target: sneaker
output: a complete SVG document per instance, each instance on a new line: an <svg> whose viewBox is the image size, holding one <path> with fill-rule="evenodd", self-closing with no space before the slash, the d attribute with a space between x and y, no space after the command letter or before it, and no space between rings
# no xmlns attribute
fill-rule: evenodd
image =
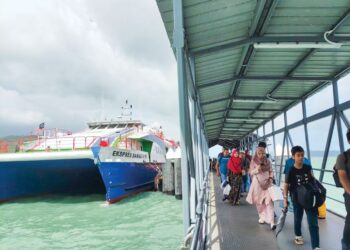
<svg viewBox="0 0 350 250"><path fill-rule="evenodd" d="M303 245L304 244L304 240L302 236L295 236L295 240L294 241L296 245Z"/></svg>
<svg viewBox="0 0 350 250"><path fill-rule="evenodd" d="M321 248L317 247L313 250L323 250Z"/></svg>
<svg viewBox="0 0 350 250"><path fill-rule="evenodd" d="M266 222L264 220L259 218L258 222L260 223L258 224L264 224Z"/></svg>
<svg viewBox="0 0 350 250"><path fill-rule="evenodd" d="M270 224L271 230L275 230L276 229L276 225L275 224L271 224L271 226Z"/></svg>

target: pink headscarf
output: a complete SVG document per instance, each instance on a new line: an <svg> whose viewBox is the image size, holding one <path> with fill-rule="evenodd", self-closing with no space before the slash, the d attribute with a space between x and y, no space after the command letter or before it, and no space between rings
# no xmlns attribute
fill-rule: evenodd
<svg viewBox="0 0 350 250"><path fill-rule="evenodd" d="M261 166L261 171L266 171L270 170L271 166L271 162L267 159L266 154L263 159L259 159L258 156L258 152L266 153L265 150L265 148L261 147L257 147L254 155L253 158L254 163L259 166L260 164Z"/></svg>

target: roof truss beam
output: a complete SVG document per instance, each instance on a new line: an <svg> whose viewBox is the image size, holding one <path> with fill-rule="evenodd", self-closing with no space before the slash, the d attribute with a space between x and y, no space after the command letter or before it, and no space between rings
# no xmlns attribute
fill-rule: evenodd
<svg viewBox="0 0 350 250"><path fill-rule="evenodd" d="M316 49L310 49L289 71L286 76L288 77L292 76L297 69L310 57L316 52ZM328 35L328 39L337 29L339 29L344 22L350 17L350 7L343 15L335 24L331 25L329 30L332 32ZM308 93L313 93L321 86L327 85L326 84L330 81L321 81ZM283 83L285 81L281 81L276 84L276 85L268 94L268 95L272 95ZM333 78L333 79L337 77L339 73L337 73ZM257 107L257 110L261 107L262 103ZM250 115L252 115L257 111L252 111ZM243 123L240 125L244 125L244 121ZM290 106L289 104L287 108ZM302 99L301 97L300 100ZM297 101L293 102L294 103Z"/></svg>
<svg viewBox="0 0 350 250"><path fill-rule="evenodd" d="M255 111L253 110L264 112L280 112L284 110L279 109L264 109L264 108L257 110L254 108L232 108L228 110L231 111ZM203 114L204 116L207 115L214 114L226 111L226 109L219 109L221 110L217 110L208 112L204 112Z"/></svg>
<svg viewBox="0 0 350 250"><path fill-rule="evenodd" d="M260 120L264 120L267 118L263 117L227 117L228 120L246 120L253 121ZM225 118L223 117L218 117L220 118L215 118L206 120L206 122L216 121L218 120L222 120Z"/></svg>
<svg viewBox="0 0 350 250"><path fill-rule="evenodd" d="M276 102L281 101L294 101L299 99L295 97L274 97L270 96L271 99L262 97L260 96L251 96L237 97L239 96L235 97L233 101L240 102L238 101L246 102L250 102L248 101L254 102L258 102L260 101L261 103L268 102L272 102L272 99L276 101ZM200 103L202 104L202 106L211 104L219 102L233 99L232 96L227 96L229 97L225 97L208 101ZM229 109L225 109L226 112Z"/></svg>
<svg viewBox="0 0 350 250"><path fill-rule="evenodd" d="M250 33L255 36L262 37L264 33L272 15L276 7L279 0L265 0L264 5L259 7L263 8L261 12L256 26L251 25ZM243 51L241 61L239 65L241 65L237 68L236 73L240 76L244 76L246 73L252 57L254 57L255 51L253 45L250 45ZM237 98L237 94L240 84L240 80L236 80L233 88L230 93L230 98L227 106L226 107L226 111L224 116L224 120L222 128L223 128L229 114L229 109L232 105L233 100ZM220 135L222 131L221 128Z"/></svg>
<svg viewBox="0 0 350 250"><path fill-rule="evenodd" d="M312 35L305 35L301 36L260 36L262 37L257 36L249 37L251 38L242 39L224 44L219 46L208 48L196 50L191 50L191 53L194 53L195 56L198 56L210 53L218 52L225 49L234 49L239 48L243 46L249 45L253 45L255 43L316 43L314 44L323 43L327 43L323 35L316 36ZM350 42L350 36L331 35L327 37L333 42L339 43Z"/></svg>
<svg viewBox="0 0 350 250"><path fill-rule="evenodd" d="M331 81L335 78L331 77L305 76L252 76L246 76L240 75L242 76L237 75L239 76L230 77L230 78L223 79L209 83L204 84L197 86L197 89L201 89L227 83L234 81L264 81L269 81L267 80L276 81L298 81L302 82L309 81Z"/></svg>

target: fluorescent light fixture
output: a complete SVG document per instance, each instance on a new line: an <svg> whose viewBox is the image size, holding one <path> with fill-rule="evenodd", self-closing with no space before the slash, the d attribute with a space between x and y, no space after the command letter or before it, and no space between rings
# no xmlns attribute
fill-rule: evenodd
<svg viewBox="0 0 350 250"><path fill-rule="evenodd" d="M243 128L223 128L223 130L228 131L248 131L251 129L245 128L247 129Z"/></svg>
<svg viewBox="0 0 350 250"><path fill-rule="evenodd" d="M227 118L226 121L247 121L245 122L254 121L260 121L264 119L250 118L246 117L248 118Z"/></svg>
<svg viewBox="0 0 350 250"><path fill-rule="evenodd" d="M233 102L249 103L276 103L277 101L277 100L261 99L233 99Z"/></svg>
<svg viewBox="0 0 350 250"><path fill-rule="evenodd" d="M221 130L232 131L239 129L240 128L224 128Z"/></svg>
<svg viewBox="0 0 350 250"><path fill-rule="evenodd" d="M284 48L288 49L288 48L292 49L305 48L341 48L341 44L332 44L324 42L325 43L304 43L286 42L282 42L280 43L254 43L254 48L263 48L270 49L279 48L283 49Z"/></svg>
<svg viewBox="0 0 350 250"><path fill-rule="evenodd" d="M221 135L227 135L240 134L248 132L248 130L244 131L230 131L232 132L228 131L223 131L222 130Z"/></svg>
<svg viewBox="0 0 350 250"><path fill-rule="evenodd" d="M244 119L240 118L235 119L237 118L227 118L226 121L231 122L245 122L249 120L248 118Z"/></svg>

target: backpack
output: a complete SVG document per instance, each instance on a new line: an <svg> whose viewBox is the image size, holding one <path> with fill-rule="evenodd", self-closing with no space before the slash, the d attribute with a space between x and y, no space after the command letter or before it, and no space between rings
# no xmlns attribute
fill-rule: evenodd
<svg viewBox="0 0 350 250"><path fill-rule="evenodd" d="M333 177L336 187L340 187L341 188L343 187L340 181L338 173L338 169L336 167L336 163L333 168ZM345 159L345 165L347 164L348 160L348 156L347 151L346 151L342 153ZM348 171L346 167L347 176L348 175Z"/></svg>
<svg viewBox="0 0 350 250"><path fill-rule="evenodd" d="M326 198L326 190L323 186L318 180L314 179L314 180L305 184L301 185L298 186L296 190L297 202L299 204L306 209L317 208L319 207L325 202Z"/></svg>

